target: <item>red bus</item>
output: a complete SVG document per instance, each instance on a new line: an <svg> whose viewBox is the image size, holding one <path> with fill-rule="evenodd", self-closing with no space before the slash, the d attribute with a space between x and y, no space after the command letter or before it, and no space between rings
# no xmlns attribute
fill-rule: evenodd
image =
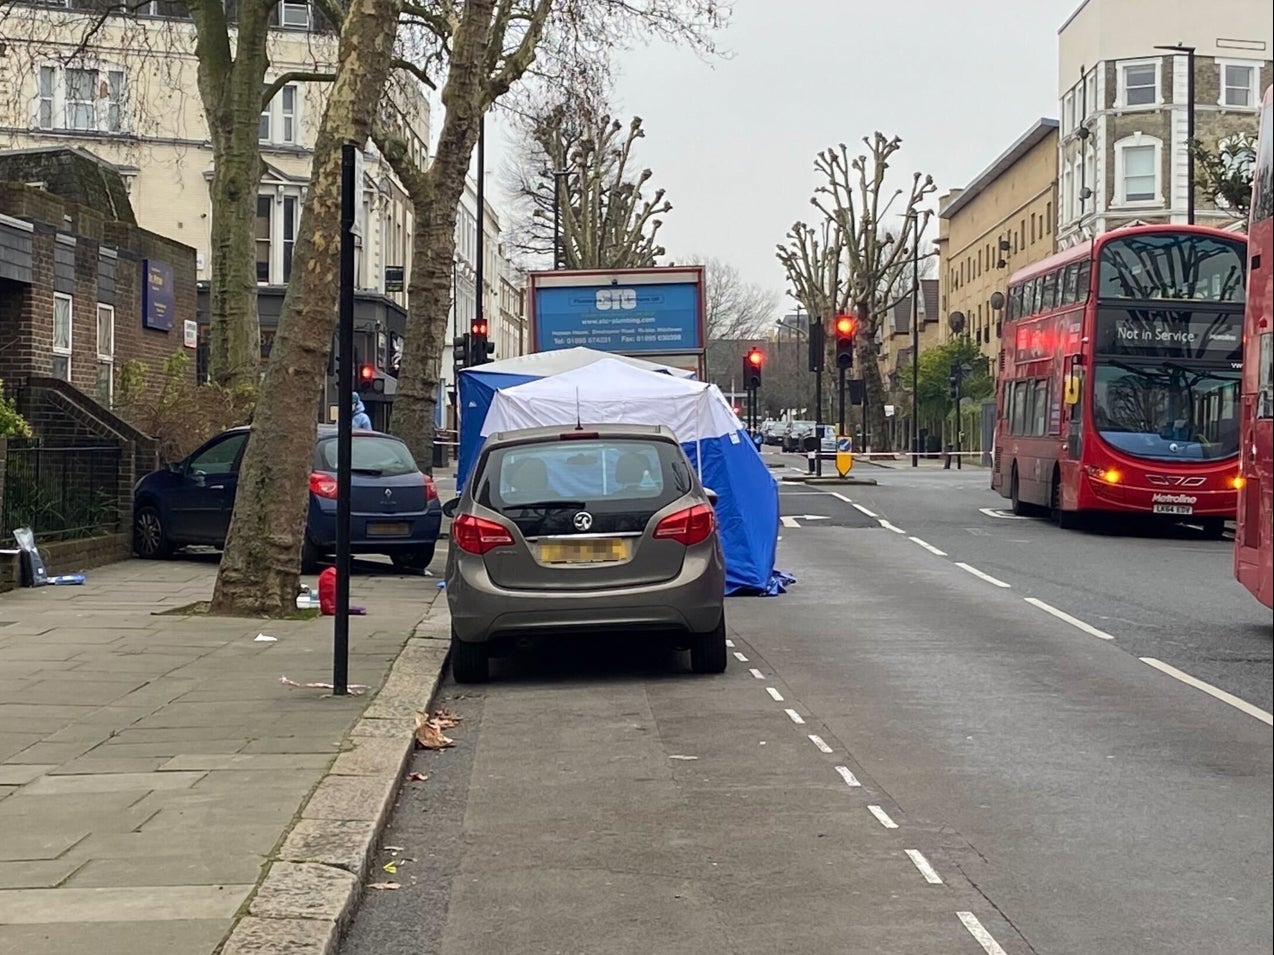
<svg viewBox="0 0 1274 955"><path fill-rule="evenodd" d="M1253 195L1249 232L1250 260L1241 393L1241 471L1244 482L1239 494L1234 557L1235 577L1267 607L1274 607L1274 508L1271 501L1274 472L1274 326L1274 160L1272 88L1265 92L1253 178Z"/></svg>
<svg viewBox="0 0 1274 955"><path fill-rule="evenodd" d="M1222 537L1226 520L1235 518L1238 485L1239 397L1247 240L1241 235L1203 227L1179 225L1141 225L1107 232L1012 275L1009 283L997 381L997 424L991 486L1012 501L1014 514L1047 513L1062 527L1073 527L1087 514L1155 515L1163 520L1199 524L1209 536Z"/></svg>

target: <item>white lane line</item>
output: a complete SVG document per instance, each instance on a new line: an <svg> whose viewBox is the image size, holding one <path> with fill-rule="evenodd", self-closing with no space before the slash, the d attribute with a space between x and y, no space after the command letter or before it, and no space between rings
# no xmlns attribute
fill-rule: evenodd
<svg viewBox="0 0 1274 955"><path fill-rule="evenodd" d="M735 645L732 640L727 638L725 643L728 648L733 648Z"/></svg>
<svg viewBox="0 0 1274 955"><path fill-rule="evenodd" d="M821 737L815 734L809 734L808 738L820 751L826 754L831 754L833 750Z"/></svg>
<svg viewBox="0 0 1274 955"><path fill-rule="evenodd" d="M844 766L836 766L835 769L849 787L861 787L861 783L849 768Z"/></svg>
<svg viewBox="0 0 1274 955"><path fill-rule="evenodd" d="M767 693L771 696L774 701L781 702L785 700L778 690L773 687L766 687Z"/></svg>
<svg viewBox="0 0 1274 955"><path fill-rule="evenodd" d="M981 513L989 517L1001 519L1024 520L1030 520L1030 517L1015 515L1004 511L991 508L978 508Z"/></svg>
<svg viewBox="0 0 1274 955"><path fill-rule="evenodd" d="M845 503L849 504L853 504L850 498L838 492L830 492L832 496L840 500Z"/></svg>
<svg viewBox="0 0 1274 955"><path fill-rule="evenodd" d="M943 880L924 856L918 850L912 849L906 849L905 852L928 883L933 884L943 884Z"/></svg>
<svg viewBox="0 0 1274 955"><path fill-rule="evenodd" d="M945 552L923 540L912 535L909 539L929 552L937 556L944 557L948 555Z"/></svg>
<svg viewBox="0 0 1274 955"><path fill-rule="evenodd" d="M764 674L756 668L751 668L749 671L752 676L757 679L764 679Z"/></svg>
<svg viewBox="0 0 1274 955"><path fill-rule="evenodd" d="M887 520L882 518L878 518L879 524L885 529L898 534L906 534L905 530L898 527Z"/></svg>
<svg viewBox="0 0 1274 955"><path fill-rule="evenodd" d="M977 577L995 586L1007 589L1010 588L1010 584L1006 583L964 562L956 562L956 566Z"/></svg>
<svg viewBox="0 0 1274 955"><path fill-rule="evenodd" d="M853 507L862 513L866 516L874 519L878 517L876 513L863 506L860 504L851 502Z"/></svg>
<svg viewBox="0 0 1274 955"><path fill-rule="evenodd" d="M981 946L988 955L1006 955L1005 951L982 925L978 919L972 912L962 911L956 913L958 917L972 936Z"/></svg>
<svg viewBox="0 0 1274 955"><path fill-rule="evenodd" d="M1141 657L1142 662L1184 683L1202 691L1269 725L1274 725L1274 715L1237 697L1192 676L1155 658Z"/></svg>
<svg viewBox="0 0 1274 955"><path fill-rule="evenodd" d="M899 827L879 805L869 805L868 809L885 828L892 829L896 829Z"/></svg>
<svg viewBox="0 0 1274 955"><path fill-rule="evenodd" d="M733 652L733 656L740 662L744 663L749 662L748 658L742 653L737 650Z"/></svg>
<svg viewBox="0 0 1274 955"><path fill-rule="evenodd" d="M788 708L784 711L795 724L804 724L805 722L803 718L793 708Z"/></svg>
<svg viewBox="0 0 1274 955"><path fill-rule="evenodd" d="M795 517L791 516L781 516L781 521L783 526L789 528L799 528L800 526Z"/></svg>
<svg viewBox="0 0 1274 955"><path fill-rule="evenodd" d="M1026 597L1026 602L1088 634L1104 640L1114 640L1113 636L1077 618L1034 597Z"/></svg>

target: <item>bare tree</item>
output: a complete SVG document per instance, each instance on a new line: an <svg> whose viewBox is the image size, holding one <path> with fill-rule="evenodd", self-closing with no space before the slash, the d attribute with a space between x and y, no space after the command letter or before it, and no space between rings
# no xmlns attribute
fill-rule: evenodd
<svg viewBox="0 0 1274 955"><path fill-rule="evenodd" d="M415 209L406 342L394 406L393 427L419 461L431 461L437 386L446 333L457 211L472 154L486 112L527 74L568 85L585 76L607 73L609 52L641 38L658 37L711 53L713 32L725 25L730 7L715 0L468 0L461 7L410 0L404 6L406 30L422 44L413 61L420 79L432 83L445 72L441 97L445 111L437 147L428 168L421 168L384 123L374 129L375 140L412 198Z"/></svg>
<svg viewBox="0 0 1274 955"><path fill-rule="evenodd" d="M786 243L777 247L777 256L785 268L797 298L814 317L825 318L836 313L855 311L862 324L856 336L857 363L865 385L869 431L879 440L885 439L884 387L876 357L876 337L890 309L910 292L910 282L900 281L900 276L911 274L912 247L928 224L929 214L920 206L936 189L931 176L914 173L909 188L886 192L886 180L891 158L901 147L901 139L877 132L863 140L868 152L853 157L844 143L817 156L814 168L826 178L810 201L822 216L816 227L798 220L788 232ZM897 222L897 234L889 225Z"/></svg>
<svg viewBox="0 0 1274 955"><path fill-rule="evenodd" d="M649 267L666 252L655 238L663 223L659 217L673 209L661 188L648 199L643 192L653 174L650 169L631 170L636 141L645 136L642 120L636 116L626 125L612 115L600 90L569 91L558 96L555 101L515 113L520 146L506 180L522 215L520 227L513 234L512 246L526 257L560 259L564 267L572 269Z"/></svg>
<svg viewBox="0 0 1274 955"><path fill-rule="evenodd" d="M213 612L280 617L295 610L300 552L308 502L306 486L314 450L314 407L326 370L337 314L343 143L351 142L360 148L366 143L391 68L401 0L353 0L343 20L336 78L329 95L316 144L311 181L294 255L292 274L270 360L263 379L252 434L243 457L234 511L212 601Z"/></svg>
<svg viewBox="0 0 1274 955"><path fill-rule="evenodd" d="M713 257L692 256L689 261L704 266L704 297L706 336L708 340L738 340L764 337L771 332L780 316L780 294L757 283L747 282L736 267Z"/></svg>

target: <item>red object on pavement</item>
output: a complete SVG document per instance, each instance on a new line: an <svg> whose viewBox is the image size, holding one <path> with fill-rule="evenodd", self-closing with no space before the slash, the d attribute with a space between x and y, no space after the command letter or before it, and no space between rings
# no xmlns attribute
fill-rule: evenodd
<svg viewBox="0 0 1274 955"><path fill-rule="evenodd" d="M319 574L318 583L320 610L322 615L335 615L336 609L336 594L337 572L334 567L328 567Z"/></svg>

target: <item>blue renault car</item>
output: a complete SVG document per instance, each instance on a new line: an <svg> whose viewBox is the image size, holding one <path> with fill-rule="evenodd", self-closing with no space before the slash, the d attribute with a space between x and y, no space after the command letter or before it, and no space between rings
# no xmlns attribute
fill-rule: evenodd
<svg viewBox="0 0 1274 955"><path fill-rule="evenodd" d="M423 571L433 559L441 525L441 507L434 481L418 468L406 446L397 437L373 431L355 431L352 438L351 535L353 553L388 555L397 568ZM232 514L240 464L250 428L236 427L215 436L184 460L142 477L134 489L133 551L143 559L163 559L186 545L224 546ZM302 557L302 573L316 573L324 556L335 551L337 500L337 432L333 426L318 427L309 482L309 503Z"/></svg>

